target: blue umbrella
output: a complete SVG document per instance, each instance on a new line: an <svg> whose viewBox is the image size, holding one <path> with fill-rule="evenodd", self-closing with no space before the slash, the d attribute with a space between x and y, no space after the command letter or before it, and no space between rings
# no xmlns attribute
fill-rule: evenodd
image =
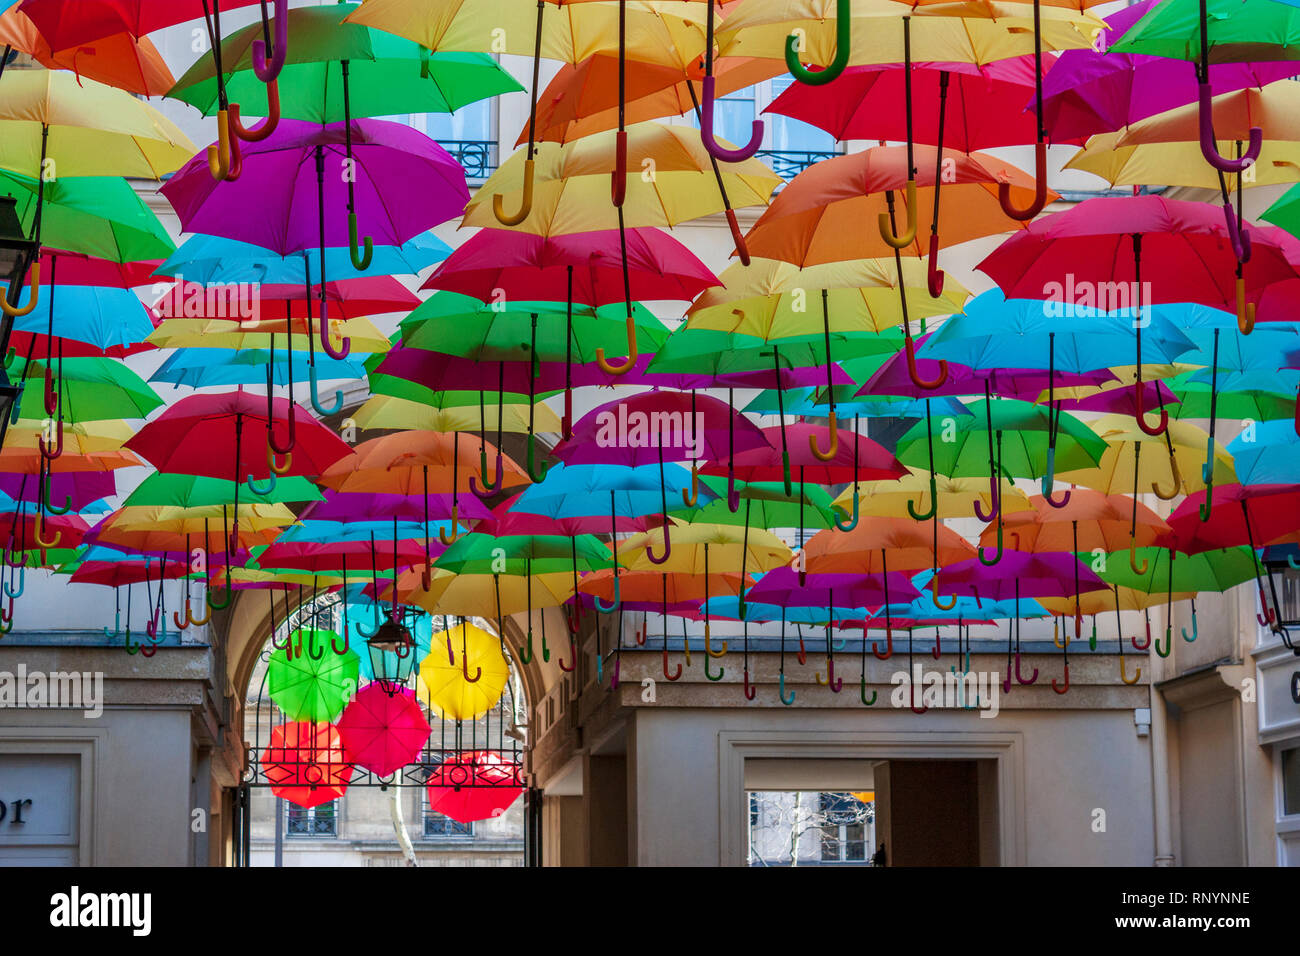
<svg viewBox="0 0 1300 956"><path fill-rule="evenodd" d="M1256 423L1228 444L1227 451L1233 456L1235 473L1241 485L1294 484L1300 474L1300 440L1290 419Z"/></svg>
<svg viewBox="0 0 1300 956"><path fill-rule="evenodd" d="M268 349L207 349L187 348L176 350L150 378L150 382L166 382L195 388L252 384L265 384L267 363L273 359ZM321 381L340 379L357 380L365 377L364 360L369 356L359 353L353 353L340 361L326 355L316 357L316 378ZM274 385L285 385L289 383L287 353L277 349L273 364ZM307 382L311 376L311 369L305 360L294 363L293 376L295 382Z"/></svg>
<svg viewBox="0 0 1300 956"><path fill-rule="evenodd" d="M304 255L313 276L321 276L319 251L315 249L283 256L260 246L205 234L194 234L156 270L156 274L170 276L201 284L252 282L268 284L294 284L304 282ZM374 246L372 259L367 269L358 272L353 266L348 246L326 248L325 263L328 275L356 277L399 275L413 275L445 259L452 252L451 247L431 234L425 233L399 246Z"/></svg>
<svg viewBox="0 0 1300 956"><path fill-rule="evenodd" d="M151 313L132 290L108 287L59 285L56 291L50 290L49 297L53 302L52 333L57 337L88 343L102 350L139 343L155 330ZM50 310L43 305L30 314L15 319L13 329L20 332L43 334L51 330ZM30 288L24 288L19 303L25 303L30 295Z"/></svg>

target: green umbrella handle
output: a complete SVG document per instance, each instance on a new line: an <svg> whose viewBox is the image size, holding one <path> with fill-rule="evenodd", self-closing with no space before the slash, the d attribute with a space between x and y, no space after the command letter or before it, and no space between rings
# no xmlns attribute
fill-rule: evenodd
<svg viewBox="0 0 1300 956"><path fill-rule="evenodd" d="M836 52L832 64L819 71L808 71L799 61L800 36L796 34L788 34L785 49L785 60L788 71L802 84L819 86L828 84L838 77L848 65L851 49L852 33L851 28L852 0L836 0Z"/></svg>
<svg viewBox="0 0 1300 956"><path fill-rule="evenodd" d="M352 264L357 271L362 272L369 268L373 255L373 239L369 236L362 237L359 245L357 218L355 212L349 212L348 217L349 245L349 251Z"/></svg>
<svg viewBox="0 0 1300 956"><path fill-rule="evenodd" d="M873 689L870 700L866 698L866 687L865 676L860 678L860 701L865 706L873 706L877 699L878 692Z"/></svg>

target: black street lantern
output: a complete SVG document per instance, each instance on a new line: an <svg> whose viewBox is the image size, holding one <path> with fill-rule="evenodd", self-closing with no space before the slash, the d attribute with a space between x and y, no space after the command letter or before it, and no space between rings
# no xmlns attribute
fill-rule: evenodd
<svg viewBox="0 0 1300 956"><path fill-rule="evenodd" d="M367 640L367 648L375 681L379 683L387 694L394 697L401 687L405 686L414 669L416 661L416 644L409 629L401 622L390 618L383 623L374 635Z"/></svg>

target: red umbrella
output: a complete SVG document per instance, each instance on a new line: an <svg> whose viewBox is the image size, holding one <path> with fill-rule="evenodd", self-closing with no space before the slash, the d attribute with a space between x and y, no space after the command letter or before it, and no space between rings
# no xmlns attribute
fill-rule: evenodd
<svg viewBox="0 0 1300 956"><path fill-rule="evenodd" d="M982 65L955 62L911 64L912 94L916 101L911 130L914 143L936 145L939 141L939 104L944 75L948 75L943 134L945 147L965 153L980 149L1034 143L1037 130L1035 114L1024 107L1034 92L1034 59L1032 54ZM905 103L907 74L901 62L887 65L847 67L835 82L823 88L794 83L764 111L788 116L825 130L838 140L860 139L905 142L909 136Z"/></svg>
<svg viewBox="0 0 1300 956"><path fill-rule="evenodd" d="M413 692L405 687L390 687L378 682L372 682L356 694L338 720L338 728L344 750L352 762L380 776L387 776L417 759L431 732L431 728Z"/></svg>
<svg viewBox="0 0 1300 956"><path fill-rule="evenodd" d="M345 756L338 728L329 723L291 722L272 728L270 745L263 753L261 760L262 774L271 783L273 794L301 807L310 808L343 796L354 769Z"/></svg>
<svg viewBox="0 0 1300 956"><path fill-rule="evenodd" d="M789 426L764 428L762 433L770 445L740 452L730 459L714 460L700 470L703 474L726 475L730 463L739 479L750 482L787 480L790 474L777 447L780 442L789 439L788 469L797 469L799 484L808 481L823 485L849 482L893 479L907 474L907 469L883 446L864 436L851 433L856 441L841 440L834 455L828 460L822 460L813 453L809 438L814 439L819 447L828 446L827 427L800 422Z"/></svg>
<svg viewBox="0 0 1300 956"><path fill-rule="evenodd" d="M79 0L75 4L62 0L25 0L21 9L36 25L51 47L59 50L120 33L138 37L180 23L206 16L210 4L205 0ZM257 0L221 0L220 7L228 10L253 4Z"/></svg>
<svg viewBox="0 0 1300 956"><path fill-rule="evenodd" d="M292 462L281 474L318 475L353 452L351 448L303 408L283 398L269 399L240 389L233 392L189 396L170 406L161 416L146 425L123 445L150 461L160 471L220 478L242 483L248 475L261 480L271 474L266 447L251 436L241 441L241 434L257 428L287 430L291 437Z"/></svg>
<svg viewBox="0 0 1300 956"><path fill-rule="evenodd" d="M483 229L455 250L434 272L421 288L453 291L490 302L500 288L512 300L577 302L597 306L633 300L691 300L704 290L721 282L688 248L658 228L645 227L626 229L629 290L624 285L619 230L601 230L554 236L535 235L511 230Z"/></svg>
<svg viewBox="0 0 1300 956"><path fill-rule="evenodd" d="M507 760L495 751L471 751L459 753L443 762L434 773L427 786L429 808L462 823L467 823L501 816L523 792L522 768L519 763Z"/></svg>
<svg viewBox="0 0 1300 956"><path fill-rule="evenodd" d="M258 564L265 568L291 568L309 571L327 572L340 570L345 559L348 567L356 569L372 567L385 570L425 563L426 549L423 540L405 539L395 542L348 541L344 542L276 542L258 556ZM427 551L430 556L437 557L446 547L431 540Z"/></svg>
<svg viewBox="0 0 1300 956"><path fill-rule="evenodd" d="M1248 544L1253 547L1294 542L1300 529L1300 490L1294 485L1248 485L1233 484L1214 488L1210 499L1211 507L1207 508L1207 492L1203 490L1186 497L1168 520L1177 550L1190 554Z"/></svg>

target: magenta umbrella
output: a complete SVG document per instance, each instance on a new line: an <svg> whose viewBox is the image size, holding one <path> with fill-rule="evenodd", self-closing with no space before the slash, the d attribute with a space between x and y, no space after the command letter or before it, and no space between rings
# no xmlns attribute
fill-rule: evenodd
<svg viewBox="0 0 1300 956"><path fill-rule="evenodd" d="M1015 602L1014 634L1014 671L1017 684L1032 684L1037 680L1038 668L1028 680L1020 674L1019 600L1023 597L1072 597L1082 593L1108 589L1108 585L1074 554L1061 552L1030 553L1006 550L994 565L986 565L981 556L956 563L944 569L942 578L949 593L967 589L981 603L986 600ZM1010 693L1013 664L1012 634L1008 632L1007 672L1003 684L1003 692ZM1053 690L1063 694L1069 689L1068 638L1065 643L1065 666L1063 687L1052 681Z"/></svg>
<svg viewBox="0 0 1300 956"><path fill-rule="evenodd" d="M324 125L283 119L267 139L247 144L233 175L214 181L205 154L198 154L161 189L179 216L183 229L256 244L284 256L311 248L318 248L323 266L326 247L357 246L357 222L367 234L366 244L399 245L461 214L470 196L461 165L433 140L406 125L372 119ZM344 338L341 350L332 347L327 319L326 276L316 277L320 288L319 312L321 344L332 358L342 359L350 352L350 341ZM326 217L326 208L351 210L347 216ZM304 286L313 286L308 261L304 256Z"/></svg>
<svg viewBox="0 0 1300 956"><path fill-rule="evenodd" d="M453 291L491 302L500 288L511 300L562 301L598 306L636 300L692 300L704 290L722 283L687 247L658 228L627 228L627 259L630 288L624 285L619 230L603 230L548 236L498 229L483 229L456 250L434 271L421 288Z"/></svg>
<svg viewBox="0 0 1300 956"><path fill-rule="evenodd" d="M395 518L406 521L437 519L449 520L452 516L453 498L451 494L431 493L427 496L369 492L355 493L325 490L325 500L310 502L299 516L299 520L358 521L370 521ZM465 520L490 519L491 513L477 498L459 499L455 500L458 513Z"/></svg>
<svg viewBox="0 0 1300 956"><path fill-rule="evenodd" d="M48 501L69 501L72 509L79 510L96 501L116 494L115 471L99 472L55 472L47 476L48 488L45 493ZM12 472L0 472L0 492L14 500L34 503L41 500L42 492L39 481L34 475Z"/></svg>
<svg viewBox="0 0 1300 956"><path fill-rule="evenodd" d="M1136 373L1134 393L1138 423L1148 435L1162 435L1168 424L1168 411L1162 407L1159 426L1148 426L1142 413L1143 403L1140 308L1158 303L1197 303L1236 313L1241 332L1248 335L1255 323L1255 301L1270 283L1300 277L1300 241L1276 227L1255 227L1248 233L1243 220L1239 225L1230 205L1220 208L1204 203L1168 200L1157 196L1090 199L1069 210L1040 218L1006 241L976 267L993 278L1008 298L1059 299L1066 288L1091 290L1094 306L1112 311L1135 308Z"/></svg>
<svg viewBox="0 0 1300 956"><path fill-rule="evenodd" d="M360 690L346 708L336 724L348 760L382 777L392 774L404 766L415 761L431 733L431 728L413 692L407 688L390 686L376 680Z"/></svg>
<svg viewBox="0 0 1300 956"><path fill-rule="evenodd" d="M700 470L705 474L720 475L732 471L745 482L785 481L790 488L792 469L798 468L800 486L806 480L825 485L862 480L889 480L907 474L907 469L884 447L867 437L853 433L853 441L839 441L834 454L824 461L814 454L809 439L813 437L820 448L825 442L827 427L800 422L791 425L762 429L767 445L740 452L729 458L715 459ZM784 443L781 451L777 451L776 442Z"/></svg>
<svg viewBox="0 0 1300 956"><path fill-rule="evenodd" d="M1100 37L1099 49L1067 50L1060 55L1054 68L1045 76L1043 93L1044 123L1054 142L1076 141L1097 133L1116 131L1141 119L1197 101L1199 89L1194 62L1147 55L1106 53L1158 0L1143 0L1106 18L1107 30ZM1263 85L1295 74L1295 65L1287 61L1250 63L1212 63L1208 69L1212 95Z"/></svg>

